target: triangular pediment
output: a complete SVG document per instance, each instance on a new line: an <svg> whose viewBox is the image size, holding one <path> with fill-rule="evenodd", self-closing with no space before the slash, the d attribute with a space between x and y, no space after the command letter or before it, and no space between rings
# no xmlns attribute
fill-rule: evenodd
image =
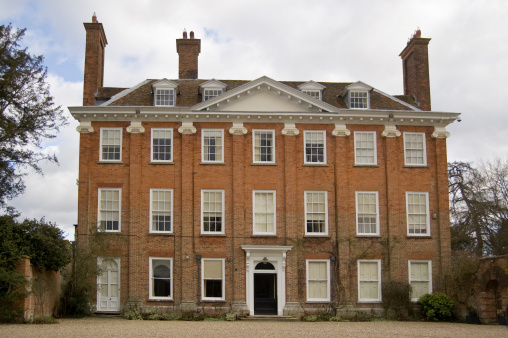
<svg viewBox="0 0 508 338"><path fill-rule="evenodd" d="M336 112L337 108L329 104L309 96L296 89L265 76L233 89L211 99L193 106L191 110L234 111L279 112Z"/></svg>

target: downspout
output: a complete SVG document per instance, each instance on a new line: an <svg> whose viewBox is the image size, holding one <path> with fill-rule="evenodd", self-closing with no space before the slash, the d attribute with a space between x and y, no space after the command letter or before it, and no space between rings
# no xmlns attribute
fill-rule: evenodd
<svg viewBox="0 0 508 338"><path fill-rule="evenodd" d="M389 181L388 168L387 145L387 137L384 137L383 148L384 155L385 171L385 177L386 187L385 191L386 197L386 219L387 229L386 227L387 238L386 242L387 248L387 254L388 276L388 280L391 281L391 257L390 234L390 223L389 200Z"/></svg>

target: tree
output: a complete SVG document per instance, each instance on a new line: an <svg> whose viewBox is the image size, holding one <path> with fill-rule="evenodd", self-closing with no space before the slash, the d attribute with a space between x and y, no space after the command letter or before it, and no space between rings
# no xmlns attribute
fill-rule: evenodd
<svg viewBox="0 0 508 338"><path fill-rule="evenodd" d="M32 169L41 174L40 162L45 161L58 163L56 156L45 154L41 149L41 144L44 139L54 138L61 127L67 124L67 120L60 106L56 106L50 93L49 86L46 81L47 70L43 65L43 57L30 54L27 49L20 46L26 29L14 29L9 25L0 25L0 206L6 206L6 201L15 197L24 192L25 187L23 179L27 174L26 169Z"/></svg>
<svg viewBox="0 0 508 338"><path fill-rule="evenodd" d="M474 167L471 163L459 162L448 163L449 177L450 209L452 225L451 231L452 237L452 249L473 252L479 257L486 255L500 255L508 253L508 162L499 160Z"/></svg>

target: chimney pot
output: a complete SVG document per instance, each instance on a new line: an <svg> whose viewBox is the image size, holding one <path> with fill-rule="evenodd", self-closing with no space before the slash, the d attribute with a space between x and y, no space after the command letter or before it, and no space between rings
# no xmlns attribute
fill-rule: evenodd
<svg viewBox="0 0 508 338"><path fill-rule="evenodd" d="M190 33L190 39L194 39L194 33L192 30Z"/></svg>
<svg viewBox="0 0 508 338"><path fill-rule="evenodd" d="M95 12L94 11L92 18L92 23L98 23L97 17Z"/></svg>
<svg viewBox="0 0 508 338"><path fill-rule="evenodd" d="M187 32L185 28L184 27L183 35L183 39L187 39Z"/></svg>

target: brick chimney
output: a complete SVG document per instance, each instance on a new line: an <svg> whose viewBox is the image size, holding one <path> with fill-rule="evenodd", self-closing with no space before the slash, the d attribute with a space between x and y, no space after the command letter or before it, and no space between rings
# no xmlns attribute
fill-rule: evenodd
<svg viewBox="0 0 508 338"><path fill-rule="evenodd" d="M428 45L431 39L427 38L421 38L421 30L418 28L408 42L406 48L398 55L402 58L403 64L404 94L413 96L420 109L427 111L431 111L430 83L428 53Z"/></svg>
<svg viewBox="0 0 508 338"><path fill-rule="evenodd" d="M104 55L107 42L106 36L102 24L97 21L95 12L92 17L92 23L84 23L86 34L85 64L84 73L83 106L91 106L95 105L95 94L99 88L103 86L104 68Z"/></svg>
<svg viewBox="0 0 508 338"><path fill-rule="evenodd" d="M192 30L190 33L190 39L187 38L187 32L184 30L182 39L176 39L177 52L179 55L179 79L198 79L198 57L200 52L201 40L199 39L194 39L194 33Z"/></svg>

